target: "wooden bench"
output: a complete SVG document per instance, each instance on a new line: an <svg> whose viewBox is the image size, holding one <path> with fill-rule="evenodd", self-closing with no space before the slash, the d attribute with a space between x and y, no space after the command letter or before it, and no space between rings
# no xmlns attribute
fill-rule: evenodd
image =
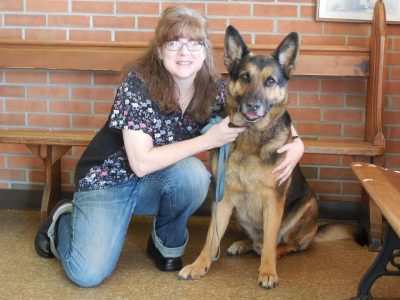
<svg viewBox="0 0 400 300"><path fill-rule="evenodd" d="M339 140L303 139L306 153L321 154L346 155L354 156L355 160L378 164L382 165L385 146L385 140L382 129L382 116L384 95L386 32L385 7L382 1L378 1L375 7L374 18L371 28L370 43L369 48L350 46L314 46L306 45L302 46L296 70L296 76L361 77L368 77L368 84L365 120L365 131L364 140ZM0 41L0 68L42 69L104 71L120 72L133 60L142 55L146 47L144 43L126 43L62 42L10 41ZM41 215L43 220L54 202L55 195L60 186L59 158L72 146L87 146L94 133L58 132L51 132L44 134L40 131L12 129L13 130L0 130L0 143L20 143L25 144L44 161L46 176L45 194L42 203ZM381 213L375 205L364 199L365 211L363 223L370 234L372 248L378 249L380 245L380 236L382 221ZM216 66L219 72L225 74L226 70L223 64L223 45L215 45L214 49ZM277 46L263 45L250 45L254 53L270 53Z"/></svg>
<svg viewBox="0 0 400 300"><path fill-rule="evenodd" d="M370 291L373 284L380 276L400 276L400 208L400 172L386 169L373 164L363 163L352 163L351 167L356 176L360 181L370 199L378 206L387 222L387 228L382 249L374 262L364 276L359 285L357 297L353 298L361 300L372 299Z"/></svg>

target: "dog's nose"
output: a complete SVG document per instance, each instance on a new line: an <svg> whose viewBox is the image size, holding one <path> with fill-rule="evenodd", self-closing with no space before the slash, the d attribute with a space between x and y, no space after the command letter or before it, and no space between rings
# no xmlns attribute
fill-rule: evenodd
<svg viewBox="0 0 400 300"><path fill-rule="evenodd" d="M246 103L246 105L247 109L252 110L258 110L261 106L260 102L256 101L250 101Z"/></svg>

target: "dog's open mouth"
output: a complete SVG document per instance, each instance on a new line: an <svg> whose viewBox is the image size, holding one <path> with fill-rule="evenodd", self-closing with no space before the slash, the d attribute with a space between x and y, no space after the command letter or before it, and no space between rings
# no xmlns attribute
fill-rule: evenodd
<svg viewBox="0 0 400 300"><path fill-rule="evenodd" d="M259 116L257 113L252 111L253 112L248 112L245 114L244 115L247 121L252 122L254 122L263 117L264 116Z"/></svg>

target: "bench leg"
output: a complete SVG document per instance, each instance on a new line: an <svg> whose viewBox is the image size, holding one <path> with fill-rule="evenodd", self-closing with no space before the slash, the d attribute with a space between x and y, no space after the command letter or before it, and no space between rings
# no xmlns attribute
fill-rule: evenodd
<svg viewBox="0 0 400 300"><path fill-rule="evenodd" d="M52 209L60 198L61 190L61 158L52 163L52 155L43 158L45 169L45 180L46 180L43 192L40 216L42 224L43 223Z"/></svg>
<svg viewBox="0 0 400 300"><path fill-rule="evenodd" d="M45 174L45 179L44 188L41 205L40 218L42 223L46 220L47 216L60 198L61 190L61 157L72 147L68 146L46 145L27 145L30 150L38 157L43 161Z"/></svg>
<svg viewBox="0 0 400 300"><path fill-rule="evenodd" d="M398 260L400 257L400 240L389 224L388 224L383 246L381 251L371 266L362 279L358 288L358 292L357 296L352 298L352 300L367 300L372 299L370 292L373 284L379 277L384 276L391 276L400 275L400 264ZM397 270L388 270L388 264Z"/></svg>
<svg viewBox="0 0 400 300"><path fill-rule="evenodd" d="M382 231L383 233L382 224L382 214L380 210L376 204L370 199L364 188L362 188L361 195L361 213L360 222L361 226L365 229L368 234L369 240L369 251L379 252L382 247ZM383 158L379 157L371 158L367 160L363 157L359 157L355 157L357 161L361 161L369 163L374 163L379 165L383 165Z"/></svg>

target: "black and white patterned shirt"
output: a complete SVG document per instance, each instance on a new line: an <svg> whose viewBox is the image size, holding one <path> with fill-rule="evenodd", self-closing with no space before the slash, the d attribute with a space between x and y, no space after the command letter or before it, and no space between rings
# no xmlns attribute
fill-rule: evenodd
<svg viewBox="0 0 400 300"><path fill-rule="evenodd" d="M133 70L125 79L117 91L110 115L105 125L96 135L82 156L77 166L75 177L75 186L78 191L96 190L110 187L118 183L126 181L137 175L130 168L123 142L122 129L139 130L151 136L155 147L189 139L199 135L201 129L207 124L208 120L201 122L194 121L179 110L169 113L163 112L151 98L146 84L140 74ZM221 81L216 92L216 98L212 108L212 116L216 115L223 110L226 81Z"/></svg>

